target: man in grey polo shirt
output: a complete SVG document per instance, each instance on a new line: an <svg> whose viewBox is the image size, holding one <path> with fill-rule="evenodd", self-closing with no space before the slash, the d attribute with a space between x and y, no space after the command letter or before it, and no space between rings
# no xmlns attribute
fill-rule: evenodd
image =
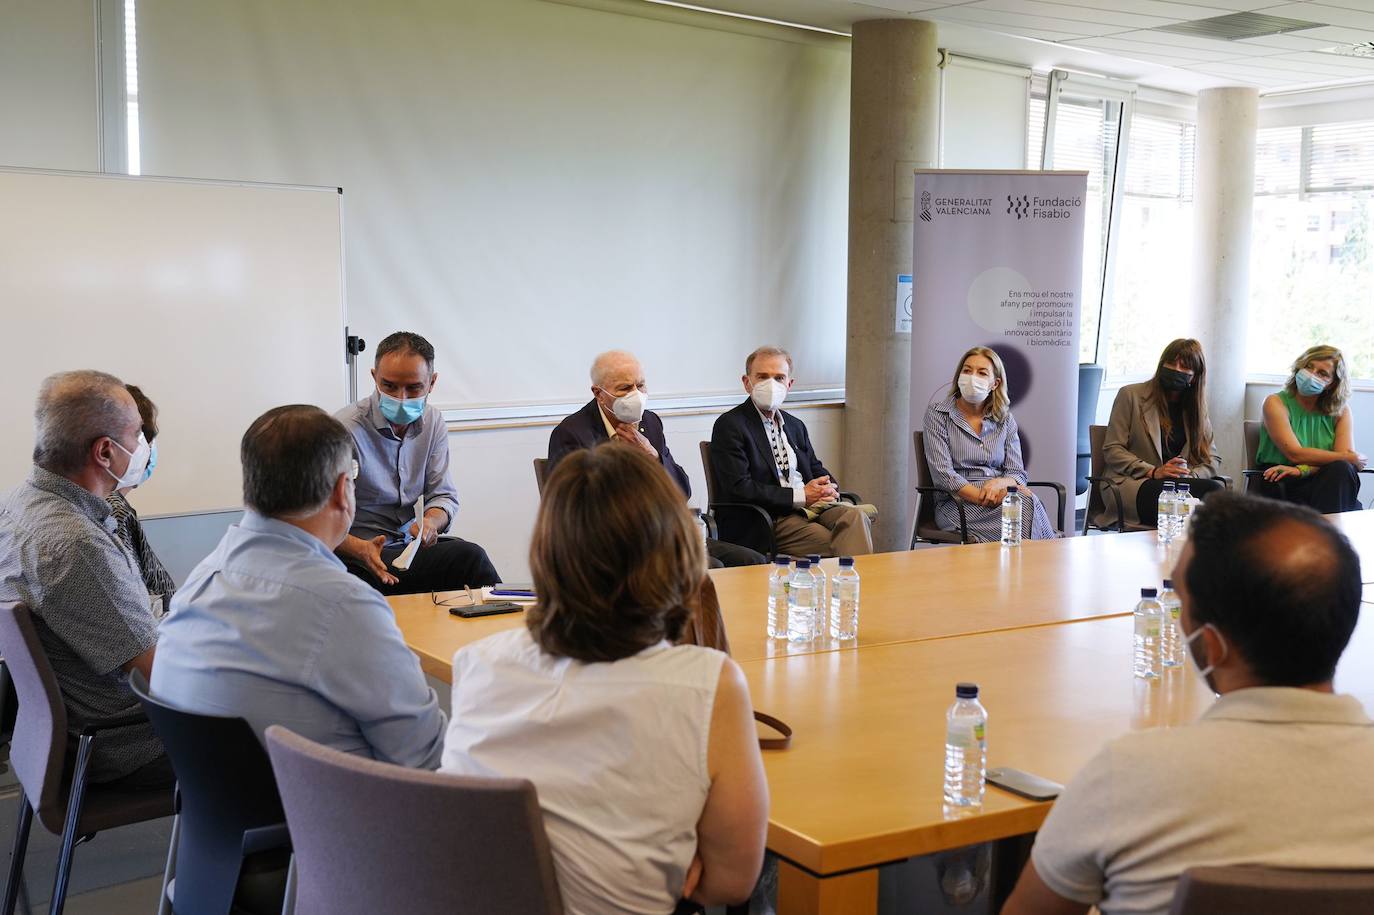
<svg viewBox="0 0 1374 915"><path fill-rule="evenodd" d="M241 441L245 515L228 530L215 551L192 571L162 623L152 687L158 697L190 712L244 717L259 735L277 723L335 749L411 767L436 768L447 723L434 691L427 685L417 658L406 646L389 607L380 595L347 572L333 551L353 522L356 469L351 438L339 422L314 406L296 405L273 408L253 422Z"/></svg>
<svg viewBox="0 0 1374 915"><path fill-rule="evenodd" d="M458 509L458 494L450 476L448 434L441 410L427 402L439 375L434 370L435 351L421 335L404 331L391 334L377 346L372 374L376 387L372 394L335 414L353 436L362 470L357 482L357 518L337 552L350 571L384 594L408 594L494 584L501 580L483 548L476 543L439 535L450 528ZM416 537L421 543L406 570L396 569L393 563ZM425 510L422 525L415 522L414 505L423 494Z"/></svg>
<svg viewBox="0 0 1374 915"><path fill-rule="evenodd" d="M137 561L116 533L117 525L107 498L114 489L141 483L150 453L135 401L118 378L98 371L77 371L52 375L42 383L35 412L34 465L27 479L0 502L0 600L24 602L32 611L39 638L63 695L73 737L80 721L118 715L138 709L138 702L127 687L127 674L134 669L150 676L158 630ZM175 780L163 748L149 724L104 731L94 742L90 773L93 782L115 782L134 789L170 786Z"/></svg>
<svg viewBox="0 0 1374 915"><path fill-rule="evenodd" d="M1037 835L1031 858L1002 915L1079 915L1095 903L1105 915L1167 912L1181 872L1193 867L1250 864L1290 868L1374 869L1374 726L1356 698L1334 693L1333 675L1358 619L1361 596L1360 561L1345 537L1312 510L1274 501L1218 492L1198 509L1173 577L1182 601L1181 621L1195 665L1220 697L1198 722L1185 727L1131 733L1108 744L1067 787Z"/></svg>

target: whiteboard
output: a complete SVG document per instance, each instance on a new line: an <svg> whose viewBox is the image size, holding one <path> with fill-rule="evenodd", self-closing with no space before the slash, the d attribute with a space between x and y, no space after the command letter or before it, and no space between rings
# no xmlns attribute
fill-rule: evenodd
<svg viewBox="0 0 1374 915"><path fill-rule="evenodd" d="M302 401L334 411L346 400L341 198L337 188L309 188L0 169L0 316L5 346L5 397L0 402L0 490L21 482L32 463L33 408L41 379L56 371L97 368L140 386L159 407L159 462L152 480L130 496L141 514L168 514L220 510L241 505L240 439L250 422L271 406Z"/></svg>

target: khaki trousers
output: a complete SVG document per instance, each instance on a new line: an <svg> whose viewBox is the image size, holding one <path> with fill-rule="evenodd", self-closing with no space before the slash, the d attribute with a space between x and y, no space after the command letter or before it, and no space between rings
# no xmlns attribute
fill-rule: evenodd
<svg viewBox="0 0 1374 915"><path fill-rule="evenodd" d="M799 512L783 516L776 521L774 529L778 552L799 557L815 554L827 557L865 555L873 552L870 521L863 511L847 503L839 503L824 511L813 521L809 521L805 515Z"/></svg>

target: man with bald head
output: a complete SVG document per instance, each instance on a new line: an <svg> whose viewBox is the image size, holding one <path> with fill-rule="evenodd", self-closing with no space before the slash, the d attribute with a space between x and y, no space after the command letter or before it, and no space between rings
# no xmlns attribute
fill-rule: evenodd
<svg viewBox="0 0 1374 915"><path fill-rule="evenodd" d="M53 374L42 383L35 411L34 464L27 479L0 501L0 601L25 603L32 612L39 639L64 696L70 724L137 711L139 704L127 687L127 674L136 669L146 677L151 675L157 632L151 601L136 559L119 536L108 496L118 488L135 486L143 480L150 453L135 400L118 378L95 370ZM122 788L141 789L169 786L176 780L159 741L148 723L106 731L94 742L89 777L96 782L118 782Z"/></svg>
<svg viewBox="0 0 1374 915"><path fill-rule="evenodd" d="M549 472L567 453L613 441L639 450L659 462L687 499L692 494L689 477L670 453L660 416L646 409L648 390L642 366L633 354L620 350L611 350L596 356L590 371L592 400L577 412L565 418L551 433L548 449ZM706 544L714 566L738 566L764 563L766 558L749 548L710 539Z"/></svg>
<svg viewBox="0 0 1374 915"><path fill-rule="evenodd" d="M1195 668L1219 697L1194 725L1131 733L1108 744L1067 787L1038 834L1030 860L1002 915L1079 915L1095 905L1104 913L1167 913L1181 872L1193 867L1250 864L1283 868L1374 869L1374 725L1356 698L1333 690L1337 664L1358 622L1362 580L1358 556L1343 535L1312 510L1264 499L1218 492L1195 512L1191 532L1172 576L1182 602L1181 623Z"/></svg>

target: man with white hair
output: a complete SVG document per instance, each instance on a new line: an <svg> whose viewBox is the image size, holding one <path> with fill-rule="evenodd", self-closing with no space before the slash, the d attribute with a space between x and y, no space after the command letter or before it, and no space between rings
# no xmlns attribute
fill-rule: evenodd
<svg viewBox="0 0 1374 915"><path fill-rule="evenodd" d="M135 486L143 480L150 453L136 403L120 379L99 371L74 371L52 375L43 381L35 410L35 443L30 476L0 502L0 601L25 603L32 613L38 637L63 694L72 739L78 735L71 725L137 711L140 704L126 685L131 670L151 676L158 629L138 562L120 538L108 496L117 488ZM136 791L170 786L176 780L162 746L149 723L104 731L93 744L90 780Z"/></svg>
<svg viewBox="0 0 1374 915"><path fill-rule="evenodd" d="M691 493L690 478L672 456L667 443L661 417L645 408L648 400L647 387L642 366L632 353L612 349L597 356L590 370L593 399L577 412L565 418L551 433L548 450L549 471L568 453L614 441L640 450L659 462L687 499ZM766 561L763 555L744 546L708 539L707 546L713 566L736 566L760 564Z"/></svg>

